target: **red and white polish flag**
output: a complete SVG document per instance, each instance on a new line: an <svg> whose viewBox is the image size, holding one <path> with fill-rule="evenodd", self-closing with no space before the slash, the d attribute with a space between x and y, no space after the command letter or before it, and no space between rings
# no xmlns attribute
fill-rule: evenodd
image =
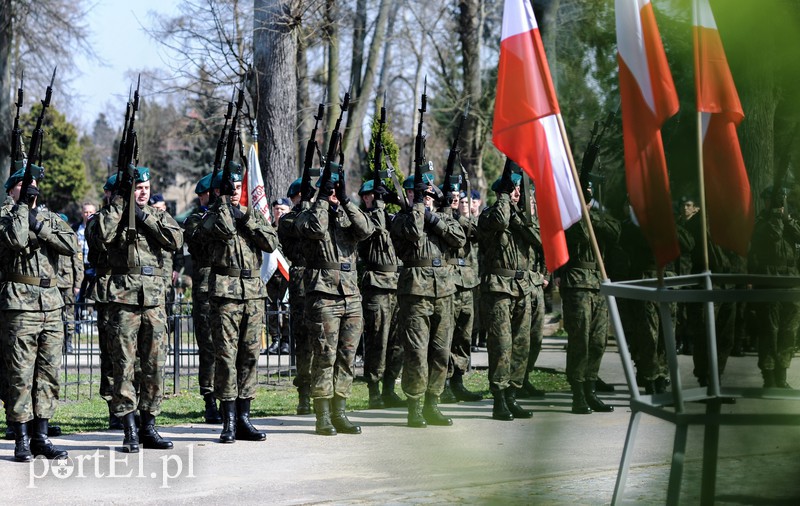
<svg viewBox="0 0 800 506"><path fill-rule="evenodd" d="M563 230L581 219L581 208L576 186L571 174L564 140L560 132L556 115L560 112L541 38L529 0L506 0L504 10L493 129L493 141L496 147L525 170L535 183L542 241L548 270L553 271L567 262L569 257Z"/></svg>
<svg viewBox="0 0 800 506"><path fill-rule="evenodd" d="M728 64L713 14L707 0L694 0L694 30L695 80L698 110L702 117L702 125L704 180L710 237L716 243L746 257L754 223L754 212L749 181L742 155L736 128L743 119L744 114Z"/></svg>
<svg viewBox="0 0 800 506"><path fill-rule="evenodd" d="M627 188L630 200L638 221L659 265L663 266L678 257L680 253L675 224L665 157L660 129L664 122L678 111L679 103L650 0L616 0L615 5L621 103Z"/></svg>

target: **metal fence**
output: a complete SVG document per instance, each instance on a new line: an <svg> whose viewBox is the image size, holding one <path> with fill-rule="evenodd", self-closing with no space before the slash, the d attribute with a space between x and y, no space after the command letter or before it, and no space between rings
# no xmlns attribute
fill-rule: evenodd
<svg viewBox="0 0 800 506"><path fill-rule="evenodd" d="M67 400L80 400L99 396L100 380L100 351L95 307L93 303L77 303L73 308L66 309L64 318L65 336L72 330L71 351L65 345L62 363L61 398ZM179 297L167 306L168 352L163 375L163 389L165 393L177 393L182 390L198 390L198 371L199 357L192 317L192 303ZM295 358L293 353L270 355L266 352L270 333L266 324L257 368L259 384L288 384L295 373ZM275 331L288 341L290 350L294 350L290 332L290 309L288 304L282 304L277 308L267 306L267 323L272 315L289 321L289 325L279 326Z"/></svg>

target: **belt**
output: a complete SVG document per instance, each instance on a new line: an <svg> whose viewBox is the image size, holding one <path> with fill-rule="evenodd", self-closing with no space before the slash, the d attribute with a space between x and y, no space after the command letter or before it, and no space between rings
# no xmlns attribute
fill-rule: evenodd
<svg viewBox="0 0 800 506"><path fill-rule="evenodd" d="M471 266L471 264L469 264L465 258L450 258L447 262L448 264L456 266L465 267Z"/></svg>
<svg viewBox="0 0 800 506"><path fill-rule="evenodd" d="M572 268L595 269L597 269L597 263L595 262L591 262L575 261L577 262L573 262L567 267Z"/></svg>
<svg viewBox="0 0 800 506"><path fill-rule="evenodd" d="M441 267L447 263L447 259L437 258L431 259L416 259L405 261L403 263L403 267L409 268L418 267Z"/></svg>
<svg viewBox="0 0 800 506"><path fill-rule="evenodd" d="M512 277L517 280L520 280L524 279L525 273L527 271L521 270L514 270L498 268L492 268L494 269L489 269L488 273L491 274L506 277Z"/></svg>
<svg viewBox="0 0 800 506"><path fill-rule="evenodd" d="M13 273L6 273L3 277L5 281L20 283L47 288L54 286L53 279L49 278L42 278Z"/></svg>
<svg viewBox="0 0 800 506"><path fill-rule="evenodd" d="M217 275L221 275L246 279L250 279L255 277L259 277L258 273L253 277L253 271L250 269L224 268L220 267L213 267L211 272Z"/></svg>
<svg viewBox="0 0 800 506"><path fill-rule="evenodd" d="M365 266L365 270L369 271L386 272L398 272L398 265L384 265L372 263L367 263Z"/></svg>
<svg viewBox="0 0 800 506"><path fill-rule="evenodd" d="M349 262L340 263L332 262L318 262L313 265L308 266L309 268L316 269L324 269L339 270L345 272L349 272L353 270L353 265Z"/></svg>

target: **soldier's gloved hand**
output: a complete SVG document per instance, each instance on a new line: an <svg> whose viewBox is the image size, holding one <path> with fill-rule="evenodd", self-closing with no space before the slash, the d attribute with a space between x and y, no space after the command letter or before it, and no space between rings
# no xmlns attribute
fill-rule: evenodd
<svg viewBox="0 0 800 506"><path fill-rule="evenodd" d="M37 187L33 186L29 186L27 189L26 194L26 202L31 206L33 205L36 198L40 193Z"/></svg>
<svg viewBox="0 0 800 506"><path fill-rule="evenodd" d="M43 226L43 222L37 220L37 214L35 210L29 210L28 220L29 228L34 234L38 234L41 230Z"/></svg>
<svg viewBox="0 0 800 506"><path fill-rule="evenodd" d="M381 183L374 189L375 199L378 200L385 200L389 193L389 192L386 186L382 183Z"/></svg>
<svg viewBox="0 0 800 506"><path fill-rule="evenodd" d="M500 183L498 187L498 193L505 193L509 194L513 192L515 188L515 186L511 178L510 174L504 173L501 179Z"/></svg>
<svg viewBox="0 0 800 506"><path fill-rule="evenodd" d="M335 193L335 183L331 180L327 178L321 185L319 193L320 198L326 199Z"/></svg>
<svg viewBox="0 0 800 506"><path fill-rule="evenodd" d="M340 178L339 182L335 186L335 191L337 200L342 204L347 204L350 200L347 194L346 187L344 180L344 178Z"/></svg>
<svg viewBox="0 0 800 506"><path fill-rule="evenodd" d="M313 187L310 182L305 182L301 183L301 199L304 201L308 201L312 199L316 193L316 191Z"/></svg>
<svg viewBox="0 0 800 506"><path fill-rule="evenodd" d="M137 205L135 207L135 217L138 221L142 222L146 219L146 215L143 210L142 208Z"/></svg>
<svg viewBox="0 0 800 506"><path fill-rule="evenodd" d="M230 209L231 209L231 213L235 220L237 221L241 221L245 217L245 213L243 213L239 207L240 206L234 206L232 205Z"/></svg>
<svg viewBox="0 0 800 506"><path fill-rule="evenodd" d="M396 193L394 192L389 192L381 198L388 204L390 204L401 205L400 199Z"/></svg>
<svg viewBox="0 0 800 506"><path fill-rule="evenodd" d="M428 208L426 206L425 210L424 221L425 225L434 226L440 221L439 217Z"/></svg>
<svg viewBox="0 0 800 506"><path fill-rule="evenodd" d="M420 203L424 202L425 194L427 190L427 184L423 183L419 183L414 185L414 203Z"/></svg>

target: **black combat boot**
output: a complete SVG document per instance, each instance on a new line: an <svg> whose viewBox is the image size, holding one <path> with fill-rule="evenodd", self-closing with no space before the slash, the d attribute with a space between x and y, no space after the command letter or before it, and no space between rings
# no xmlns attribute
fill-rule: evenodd
<svg viewBox="0 0 800 506"><path fill-rule="evenodd" d="M298 404L296 410L297 415L307 415L312 413L310 391L310 386L304 385L297 388L298 394Z"/></svg>
<svg viewBox="0 0 800 506"><path fill-rule="evenodd" d="M223 425L219 440L220 443L234 443L236 439L236 410L235 401L221 401L220 406Z"/></svg>
<svg viewBox="0 0 800 506"><path fill-rule="evenodd" d="M56 448L48 438L48 419L35 418L32 422L32 434L30 440L30 451L35 456L42 456L50 460L57 459L64 459L68 457L68 452L62 449Z"/></svg>
<svg viewBox="0 0 800 506"><path fill-rule="evenodd" d="M332 416L331 421L337 432L345 434L361 434L361 427L350 422L346 415L346 398L335 395L332 402Z"/></svg>
<svg viewBox="0 0 800 506"><path fill-rule="evenodd" d="M33 460L33 455L30 446L30 438L28 434L28 429L27 422L9 422L9 426L12 428L15 435L15 442L14 457L17 462L29 462Z"/></svg>
<svg viewBox="0 0 800 506"><path fill-rule="evenodd" d="M456 368L450 381L450 388L453 394L458 401L471 402L476 402L482 400L483 396L477 393L469 391L463 384L463 373Z"/></svg>
<svg viewBox="0 0 800 506"><path fill-rule="evenodd" d="M279 336L273 336L272 341L271 343L267 349L267 353L271 355L276 355L279 353L280 347L280 340Z"/></svg>
<svg viewBox="0 0 800 506"><path fill-rule="evenodd" d="M443 391L438 401L444 404L454 404L458 402L458 400L454 394L451 388L451 379L446 379Z"/></svg>
<svg viewBox="0 0 800 506"><path fill-rule="evenodd" d="M121 419L114 414L110 404L108 407L109 413L109 419L108 430L123 430L124 428L123 424Z"/></svg>
<svg viewBox="0 0 800 506"><path fill-rule="evenodd" d="M613 412L615 407L603 403L596 395L596 381L586 381L584 384L584 388L586 401L589 407L596 412Z"/></svg>
<svg viewBox="0 0 800 506"><path fill-rule="evenodd" d="M398 396L395 391L395 381L390 379L384 378L383 382L382 399L386 408L404 407L408 403Z"/></svg>
<svg viewBox="0 0 800 506"><path fill-rule="evenodd" d="M492 417L494 420L507 421L514 421L514 416L509 409L506 400L506 390L498 390L493 392L493 402Z"/></svg>
<svg viewBox="0 0 800 506"><path fill-rule="evenodd" d="M172 441L163 438L158 432L155 427L155 417L152 413L145 411L141 411L140 414L142 426L139 430L139 439L143 448L148 449L157 449L161 450L172 449L173 445Z"/></svg>
<svg viewBox="0 0 800 506"><path fill-rule="evenodd" d="M205 406L205 414L204 412L205 423L214 424L218 424L222 422L222 417L218 409L216 400L212 391L207 393L203 395Z"/></svg>
<svg viewBox="0 0 800 506"><path fill-rule="evenodd" d="M666 393L667 389L667 380L664 376L660 376L655 379L654 384L655 393L658 394Z"/></svg>
<svg viewBox="0 0 800 506"><path fill-rule="evenodd" d="M4 438L7 440L15 440L16 438L14 428L14 422L11 422L7 417L6 420L6 427L5 434Z"/></svg>
<svg viewBox="0 0 800 506"><path fill-rule="evenodd" d="M61 436L63 432L60 426L58 425L48 424L47 435L50 437L59 437Z"/></svg>
<svg viewBox="0 0 800 506"><path fill-rule="evenodd" d="M427 428L427 423L423 415L423 409L421 399L412 399L411 397L407 397L408 414L407 425L414 428Z"/></svg>
<svg viewBox="0 0 800 506"><path fill-rule="evenodd" d="M605 382L600 378L598 377L596 381L595 390L600 392L607 393L612 393L615 391L615 387Z"/></svg>
<svg viewBox="0 0 800 506"><path fill-rule="evenodd" d="M266 433L257 430L252 424L250 420L251 399L237 399L236 402L237 415L236 432L236 440L257 441L264 441L266 438Z"/></svg>
<svg viewBox="0 0 800 506"><path fill-rule="evenodd" d="M291 355L291 349L288 338L282 338L280 343L279 352L280 355L289 356Z"/></svg>
<svg viewBox="0 0 800 506"><path fill-rule="evenodd" d="M516 398L517 388L510 385L505 391L505 395L506 405L515 418L525 419L532 418L533 412L525 409L517 402Z"/></svg>
<svg viewBox="0 0 800 506"><path fill-rule="evenodd" d="M368 404L368 409L381 409L385 408L385 405L379 389L379 384L376 382L369 382L367 386L368 386L369 397Z"/></svg>
<svg viewBox="0 0 800 506"><path fill-rule="evenodd" d="M423 416L428 425L445 426L449 426L453 425L452 419L443 415L438 408L438 396L431 393L426 392L424 405L422 411Z"/></svg>
<svg viewBox="0 0 800 506"><path fill-rule="evenodd" d="M571 381L572 401L572 405L571 412L574 414L590 414L593 412L587 401L585 394L584 384L583 382Z"/></svg>
<svg viewBox="0 0 800 506"><path fill-rule="evenodd" d="M645 389L645 394L648 395L654 395L655 393L655 381L651 380L646 380L642 383Z"/></svg>
<svg viewBox="0 0 800 506"><path fill-rule="evenodd" d="M774 370L762 370L761 372L763 380L763 388L775 388L776 386Z"/></svg>
<svg viewBox="0 0 800 506"><path fill-rule="evenodd" d="M524 378L522 387L516 393L516 397L524 399L545 397L546 391L536 388L530 381L529 376L529 372L526 372Z"/></svg>
<svg viewBox="0 0 800 506"><path fill-rule="evenodd" d="M774 368L774 377L775 385L777 388L790 389L792 388L787 382L787 369L779 367Z"/></svg>
<svg viewBox="0 0 800 506"><path fill-rule="evenodd" d="M124 435L122 451L126 453L139 453L139 439L137 433L137 429L134 412L130 412L122 417L121 421L123 425Z"/></svg>
<svg viewBox="0 0 800 506"><path fill-rule="evenodd" d="M315 398L313 401L316 418L315 432L319 435L330 436L337 435L337 430L332 423L331 418L331 414L330 399L324 398Z"/></svg>

